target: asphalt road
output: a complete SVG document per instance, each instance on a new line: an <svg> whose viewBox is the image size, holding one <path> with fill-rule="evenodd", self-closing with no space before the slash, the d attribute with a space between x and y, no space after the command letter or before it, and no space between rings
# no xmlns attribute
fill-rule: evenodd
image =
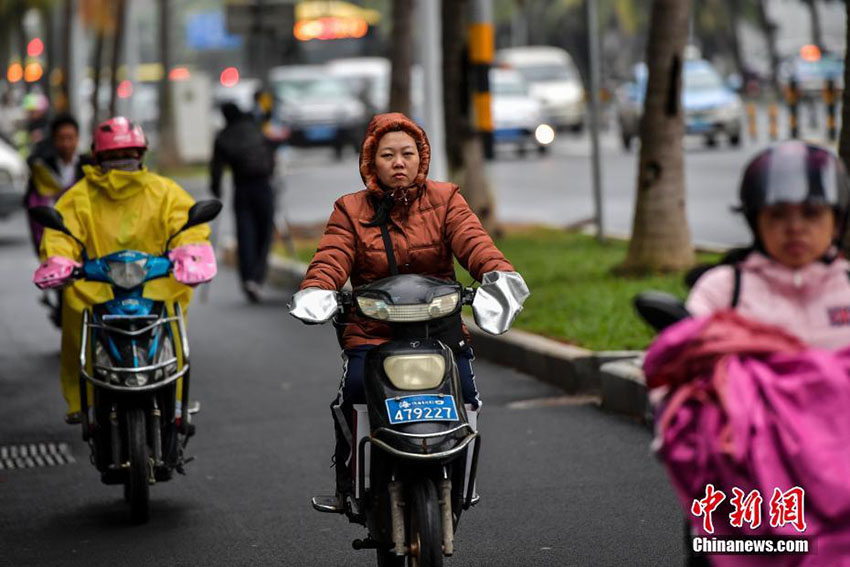
<svg viewBox="0 0 850 567"><path fill-rule="evenodd" d="M331 328L304 327L284 313L285 294L272 295L263 306L248 306L240 295L233 273L226 270L214 281L208 303L194 302L189 320L195 394L202 402L197 434L188 448L197 459L188 466L188 475L152 488L152 515L147 526L131 526L120 488L102 485L76 428L63 424L64 405L58 385L58 333L51 328L29 280L36 263L30 252L22 216L0 223L0 271L4 278L0 304L0 447L43 442L68 443L75 463L43 468L0 470L0 566L202 565L207 566L345 566L374 564L373 552L351 550L351 541L366 531L340 517L318 514L309 505L311 495L332 490L330 415L327 409L342 367ZM482 503L463 517L450 566L670 566L682 564L680 514L662 469L649 452L650 433L643 427L603 413L585 401L560 397L560 392L516 372L479 360L475 367L485 406L480 422L484 438L479 485Z"/></svg>

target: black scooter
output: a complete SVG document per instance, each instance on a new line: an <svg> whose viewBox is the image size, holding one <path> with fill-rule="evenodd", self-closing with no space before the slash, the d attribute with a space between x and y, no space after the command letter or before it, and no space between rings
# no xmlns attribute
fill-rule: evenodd
<svg viewBox="0 0 850 567"><path fill-rule="evenodd" d="M444 557L454 554L453 539L461 514L476 502L474 487L481 441L475 422L475 413L464 407L458 371L452 349L431 336L436 326L448 317L457 316L463 305L472 303L476 290L435 278L406 274L392 276L337 296L343 315L353 309L361 316L387 323L393 328L394 339L370 351L366 356L364 380L367 404L355 407L351 470L356 488L343 509L349 520L368 527L369 537L352 542L355 549L376 548L378 566L403 566L406 560L414 566L442 566ZM335 497L315 497L313 507L322 512L340 512ZM337 315L337 324L344 324L344 316Z"/></svg>

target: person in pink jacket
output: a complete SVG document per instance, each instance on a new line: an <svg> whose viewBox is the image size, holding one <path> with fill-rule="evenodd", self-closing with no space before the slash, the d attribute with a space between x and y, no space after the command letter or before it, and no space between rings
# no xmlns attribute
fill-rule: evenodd
<svg viewBox="0 0 850 567"><path fill-rule="evenodd" d="M841 256L838 247L846 228L850 195L847 173L838 156L825 148L798 141L786 141L762 151L753 158L745 170L740 188L740 207L753 233L754 241L750 252L735 264L718 266L701 275L692 289L687 301L687 309L695 316L707 315L723 309L734 308L743 316L759 322L782 327L809 345L837 350L850 344L850 263Z"/></svg>

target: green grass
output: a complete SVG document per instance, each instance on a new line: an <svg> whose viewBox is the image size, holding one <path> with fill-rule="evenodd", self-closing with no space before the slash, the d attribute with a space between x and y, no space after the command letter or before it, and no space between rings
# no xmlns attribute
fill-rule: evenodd
<svg viewBox="0 0 850 567"><path fill-rule="evenodd" d="M532 228L512 231L495 242L526 280L531 291L524 310L517 319L514 327L595 350L641 349L647 346L655 333L635 315L631 302L634 295L645 290L667 291L684 298L687 292L681 272L642 277L623 277L612 274L612 269L625 259L627 242L612 240L600 245L593 237L577 233L545 228ZM315 241L305 241L297 245L299 259L309 261L315 249ZM459 266L459 279L468 286L473 280ZM716 255L699 254L698 262L710 262L718 260Z"/></svg>

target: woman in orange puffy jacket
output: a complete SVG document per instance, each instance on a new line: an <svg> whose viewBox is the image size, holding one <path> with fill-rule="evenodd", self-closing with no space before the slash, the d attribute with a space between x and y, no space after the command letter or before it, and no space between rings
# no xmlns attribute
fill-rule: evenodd
<svg viewBox="0 0 850 567"><path fill-rule="evenodd" d="M426 134L414 121L399 113L375 115L369 126L360 151L360 173L366 188L338 199L300 289L339 290L350 277L352 286L357 287L392 275L389 256L380 227L386 225L397 271L445 279L455 279L454 258L479 282L490 272L509 272L521 280L511 264L498 249L454 184L427 179L431 153ZM344 374L339 392L332 404L332 410L350 423L351 405L365 402L362 379L367 351L393 338L388 325L352 314L341 338L344 362ZM480 405L472 367L473 356L468 334L459 313L446 321L436 336L454 350L462 385L464 402L477 409ZM346 464L351 449L336 418L337 438L336 462L338 498L352 490ZM298 293L292 301L297 304Z"/></svg>

